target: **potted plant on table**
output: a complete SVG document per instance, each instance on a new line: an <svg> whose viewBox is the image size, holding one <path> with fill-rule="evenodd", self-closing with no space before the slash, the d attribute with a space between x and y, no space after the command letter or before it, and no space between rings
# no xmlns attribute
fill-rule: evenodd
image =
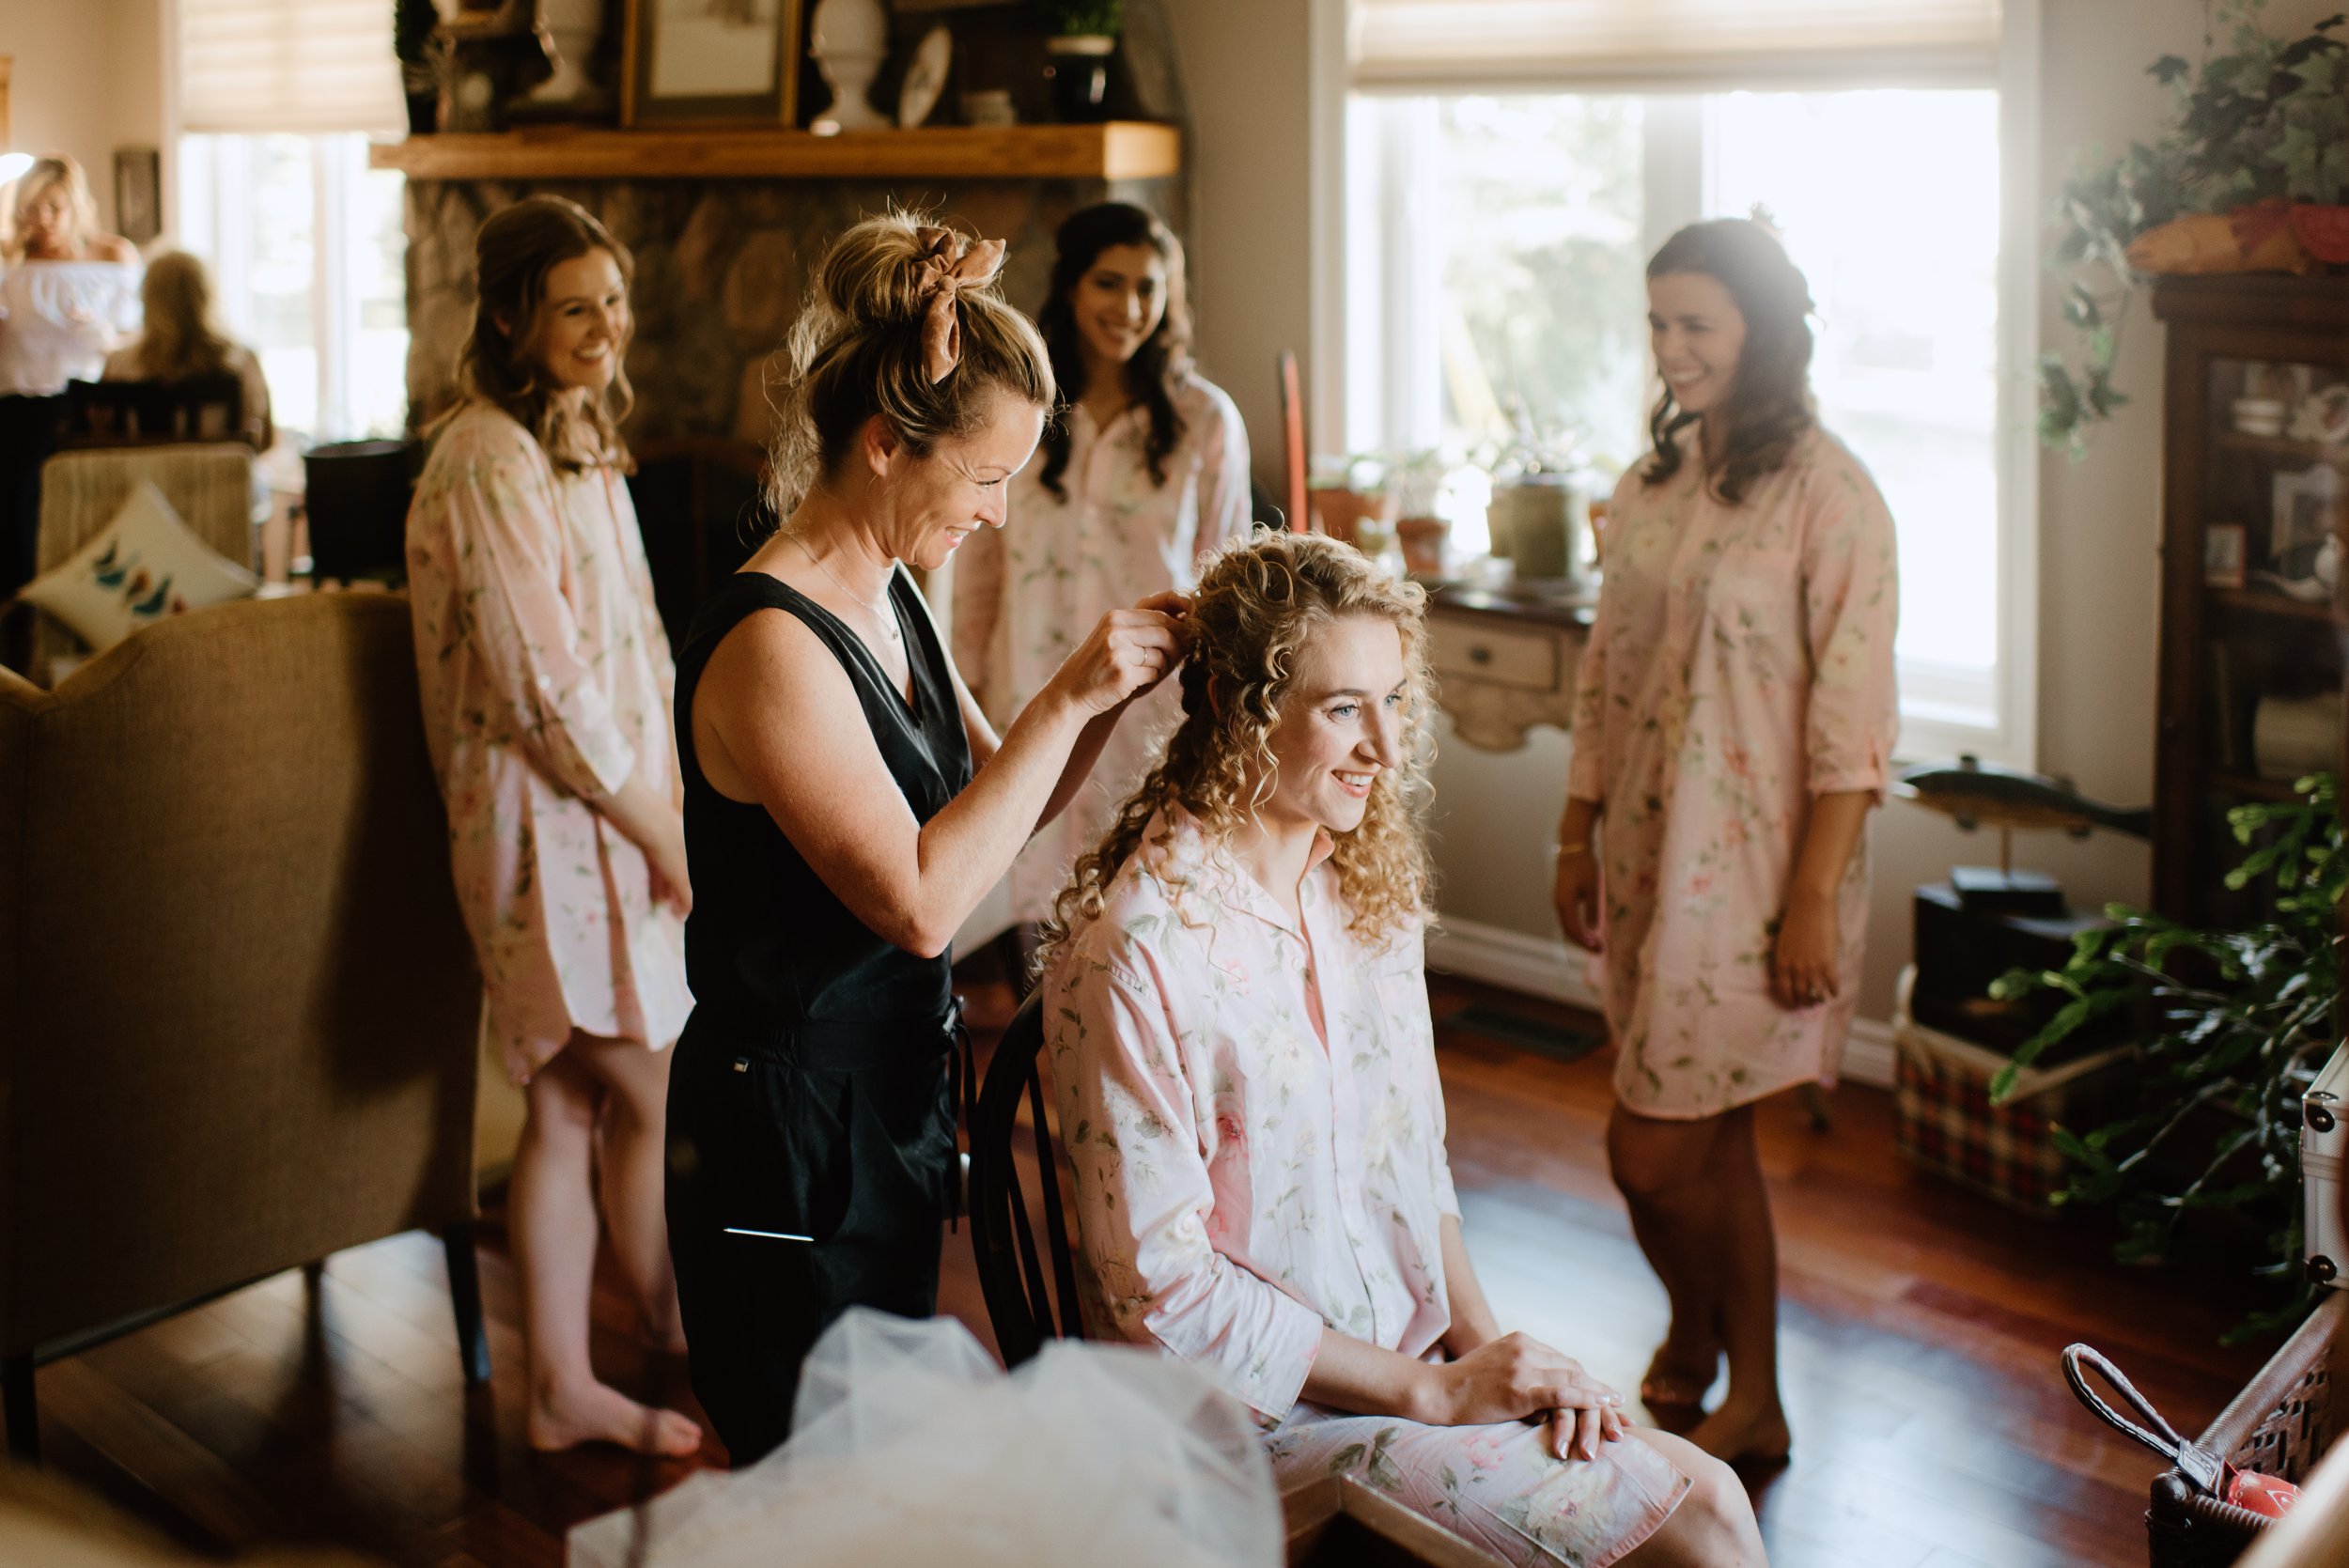
<svg viewBox="0 0 2349 1568"><path fill-rule="evenodd" d="M1367 555L1378 556L1392 541L1397 498L1385 483L1386 458L1373 452L1316 458L1308 484L1309 505L1314 531L1354 546Z"/></svg>
<svg viewBox="0 0 2349 1568"><path fill-rule="evenodd" d="M1993 990L2004 1001L2051 988L2064 995L2061 1008L1991 1085L1994 1099L2011 1093L2019 1075L2058 1041L2111 1014L2136 1012L2148 1020L2140 1102L2134 1113L2093 1130L2056 1129L2057 1141L2077 1168L2059 1203L2115 1205L2124 1232L2115 1254L2123 1262L2156 1262L2169 1256L2181 1225L2194 1215L2229 1214L2257 1232L2265 1255L2260 1275L2295 1283L2283 1304L2248 1318L2229 1338L2268 1335L2298 1322L2313 1297L2302 1273L2303 1222L2298 1158L2303 1095L2333 1048L2340 987L2341 906L2349 877L2334 778L2318 774L2298 782L2294 802L2240 806L2229 814L2234 836L2252 850L2226 880L2231 889L2263 886L2271 912L2238 931L2205 931L2120 905L2107 910L2114 924L2077 937L2075 956L2059 971L2010 973Z"/></svg>
<svg viewBox="0 0 2349 1568"><path fill-rule="evenodd" d="M1109 117L1108 86L1110 58L1114 52L1123 23L1123 0L1036 0L1036 8L1047 31L1048 75L1059 118L1066 123L1097 123Z"/></svg>

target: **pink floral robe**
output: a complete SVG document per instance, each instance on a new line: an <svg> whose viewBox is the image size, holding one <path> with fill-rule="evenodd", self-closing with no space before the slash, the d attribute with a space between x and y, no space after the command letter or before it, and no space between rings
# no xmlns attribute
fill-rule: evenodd
<svg viewBox="0 0 2349 1568"><path fill-rule="evenodd" d="M1814 428L1780 472L1760 480L1734 508L1708 493L1694 459L1664 485L1649 489L1634 468L1617 486L1604 536L1602 598L1579 672L1569 794L1606 802L1600 833L1606 1011L1618 1051L1614 1087L1636 1114L1684 1120L1715 1115L1809 1079L1830 1084L1856 1004L1870 880L1864 840L1839 891L1841 994L1823 1005L1788 1013L1768 990L1777 922L1812 798L1831 792L1882 791L1899 726L1892 658L1898 600L1893 521L1867 472L1839 441Z"/></svg>
<svg viewBox="0 0 2349 1568"><path fill-rule="evenodd" d="M1653 1449L1629 1436L1590 1462L1556 1460L1537 1424L1448 1427L1323 1409L1299 1399L1325 1327L1410 1357L1435 1359L1451 1323L1439 1224L1458 1210L1444 1149L1444 1116L1417 925L1378 946L1350 932L1325 837L1300 887L1301 927L1179 808L1158 816L1111 888L1104 914L1073 936L1044 980L1049 1061L1076 1182L1083 1312L1094 1335L1160 1347L1199 1368L1257 1413L1281 1486L1347 1472L1513 1563L1607 1565L1649 1537L1690 1483Z"/></svg>
<svg viewBox="0 0 2349 1568"><path fill-rule="evenodd" d="M484 973L491 1028L512 1080L523 1084L579 1031L667 1047L690 1012L680 919L652 899L646 857L582 796L607 796L638 774L661 796L674 792L677 765L670 707L675 668L656 610L639 528L624 483L608 468L560 476L535 440L505 412L478 404L460 412L436 439L408 516L407 552L423 709L430 751L447 805L456 886Z"/></svg>
<svg viewBox="0 0 2349 1568"><path fill-rule="evenodd" d="M1164 462L1165 483L1153 484L1143 457L1147 411L1134 404L1100 431L1081 405L1066 410L1071 458L1061 479L1065 502L1041 485L1042 451L1012 481L1004 530L983 530L959 547L955 564L954 640L957 664L999 733L1033 699L1103 615L1158 592L1195 587L1199 560L1251 527L1249 445L1237 408L1221 390L1194 376L1174 399L1185 431ZM1136 705L1110 736L1087 783L1058 817L1041 827L1008 876L1014 920L1037 921L1047 917L1078 856L1095 845L1180 720L1179 688L1170 680Z"/></svg>

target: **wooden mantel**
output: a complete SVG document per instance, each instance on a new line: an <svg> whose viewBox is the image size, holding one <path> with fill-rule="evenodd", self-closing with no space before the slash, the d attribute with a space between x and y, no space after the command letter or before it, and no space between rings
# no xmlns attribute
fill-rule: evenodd
<svg viewBox="0 0 2349 1568"><path fill-rule="evenodd" d="M370 167L400 170L415 180L563 179L1137 179L1173 176L1180 167L1180 133L1174 125L1117 120L1095 125L1026 125L998 128L948 127L818 135L806 131L676 129L625 131L549 127L493 133L444 133L416 136L370 147Z"/></svg>

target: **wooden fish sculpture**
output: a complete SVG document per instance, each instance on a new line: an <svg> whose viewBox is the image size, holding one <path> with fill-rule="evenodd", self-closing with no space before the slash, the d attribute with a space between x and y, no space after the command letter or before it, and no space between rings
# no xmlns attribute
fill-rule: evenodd
<svg viewBox="0 0 2349 1568"><path fill-rule="evenodd" d="M2150 839L2153 815L2150 808L2118 808L2088 799L2062 780L1985 763L1968 753L1952 766L1938 764L1917 767L1903 774L1893 789L1896 794L1952 817L1960 828L1969 831L1978 827L2053 829L2082 838L2098 827Z"/></svg>

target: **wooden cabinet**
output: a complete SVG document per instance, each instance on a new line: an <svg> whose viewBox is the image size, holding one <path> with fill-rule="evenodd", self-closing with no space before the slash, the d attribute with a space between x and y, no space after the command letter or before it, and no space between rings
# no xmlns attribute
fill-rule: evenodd
<svg viewBox="0 0 2349 1568"><path fill-rule="evenodd" d="M2343 511L2349 508L2349 279L2256 275L2162 280L2154 292L2155 314L2168 324L2154 875L2155 908L2192 924L2237 924L2256 916L2252 893L2228 891L2223 877L2243 856L2226 814L2244 802L2290 799L2295 777L2340 767L2342 753L2341 598Z"/></svg>
<svg viewBox="0 0 2349 1568"><path fill-rule="evenodd" d="M1521 748L1529 727L1543 722L1570 730L1577 670L1595 608L1595 598L1565 600L1449 586L1435 593L1430 602L1430 663L1439 684L1439 699L1461 741L1479 749L1504 753Z"/></svg>

